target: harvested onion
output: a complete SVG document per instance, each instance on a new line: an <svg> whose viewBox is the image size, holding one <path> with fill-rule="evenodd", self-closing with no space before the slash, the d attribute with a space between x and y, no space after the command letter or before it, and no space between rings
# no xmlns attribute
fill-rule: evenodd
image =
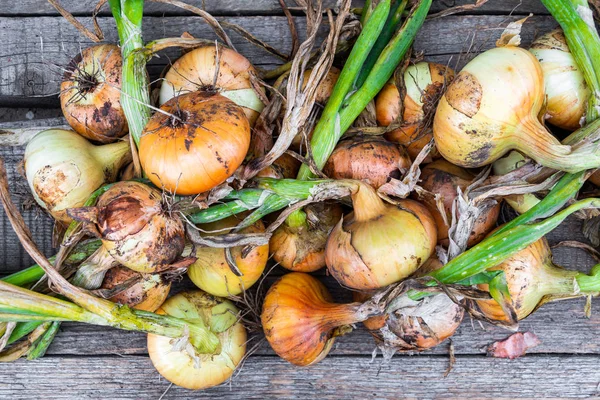
<svg viewBox="0 0 600 400"><path fill-rule="evenodd" d="M60 129L51 129L39 133L29 142L25 150L24 161L25 172L29 186L36 202L45 209L57 220L64 223L72 221L66 213L67 208L81 207L93 192L105 183L114 181L121 167L131 161L131 156L129 143L125 141L101 146L94 146L85 139L74 132Z"/></svg>
<svg viewBox="0 0 600 400"><path fill-rule="evenodd" d="M216 354L198 354L192 346L177 347L175 342L179 340L153 334L148 334L148 350L150 358L154 366L161 375L174 384L189 389L204 389L218 385L229 379L245 355L247 335L242 323L238 321L238 309L230 301L209 295L201 291L194 291L180 293L170 298L157 310L157 314L165 314L170 316L189 320L206 327L217 336L220 343L220 352Z"/></svg>
<svg viewBox="0 0 600 400"><path fill-rule="evenodd" d="M102 284L101 289L113 289L131 279L140 278L140 280L125 290L121 291L109 298L110 301L131 307L139 310L153 312L157 310L165 301L169 293L172 284L165 279L161 274L142 274L121 266L117 266L107 271Z"/></svg>
<svg viewBox="0 0 600 400"><path fill-rule="evenodd" d="M112 142L126 134L128 130L127 122L120 102L121 90L122 59L119 47L111 44L104 44L86 48L71 61L66 69L61 86L60 102L63 114L71 127L79 134L89 139L103 143Z"/></svg>
<svg viewBox="0 0 600 400"><path fill-rule="evenodd" d="M181 195L193 195L209 190L222 183L234 173L244 160L250 144L250 126L242 109L230 100L220 95L203 92L194 92L171 99L161 107L162 112L155 113L147 124L140 142L140 160L143 168L149 179L157 186Z"/></svg>
<svg viewBox="0 0 600 400"><path fill-rule="evenodd" d="M269 166L260 171L256 176L259 177L271 178L280 179L289 179L294 178L297 174L301 163L295 158L288 154L285 153L277 159Z"/></svg>

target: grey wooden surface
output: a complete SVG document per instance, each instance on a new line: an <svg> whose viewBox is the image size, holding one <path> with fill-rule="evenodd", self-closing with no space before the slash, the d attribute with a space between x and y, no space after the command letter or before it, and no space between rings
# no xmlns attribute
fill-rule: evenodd
<svg viewBox="0 0 600 400"><path fill-rule="evenodd" d="M415 356L397 355L386 365L378 358L370 362L374 345L370 335L361 328L338 340L330 356L316 366L305 368L294 367L277 358L264 341L231 384L201 392L191 392L172 386L163 398L328 398L470 398L599 397L600 372L597 367L600 361L599 317L595 312L589 320L583 314L582 299L549 304L522 323L520 329L534 331L543 342L527 355L513 362L485 357L485 347L493 341L506 337L509 333L498 328L465 321L453 339L457 361L449 377L443 377L449 361L447 343L429 352ZM46 357L40 361L0 364L0 398L31 399L142 399L158 399L170 386L153 369L147 356L144 334L76 324L64 324L62 331L50 348ZM61 123L59 105L55 94L60 81L60 68L82 47L89 45L89 41L83 37L42 0L22 0L0 8L0 129L15 126L38 126ZM492 46L506 23L531 12L536 13L523 28L524 43L557 26L538 0L490 0L485 6L468 14L427 21L415 42L415 49L423 53L426 59L461 66L469 59L465 52L475 53ZM285 20L276 0L229 1L195 0L190 2L252 31L256 36L285 51L291 44ZM40 247L49 255L53 253L50 239L53 226L48 217L31 205L31 198L18 167L24 148L0 148L0 154L7 164L11 189ZM146 40L179 35L185 30L199 37L214 37L201 20L169 6L149 3L144 27ZM13 272L29 265L31 261L19 245L4 215L0 213L0 275ZM270 68L281 62L232 33L232 38L237 48L259 67ZM584 252L570 249L556 249L555 262L572 268L587 269L594 263ZM548 236L552 244L566 239L582 240L580 221L572 218ZM62 4L86 23L96 1L90 0L63 0ZM339 301L349 301L349 294L322 272L318 273ZM99 20L108 41L117 39L113 24L106 9ZM150 73L154 78L177 52L172 52L151 62ZM468 4L471 0L435 1L432 10L439 11L451 5Z"/></svg>

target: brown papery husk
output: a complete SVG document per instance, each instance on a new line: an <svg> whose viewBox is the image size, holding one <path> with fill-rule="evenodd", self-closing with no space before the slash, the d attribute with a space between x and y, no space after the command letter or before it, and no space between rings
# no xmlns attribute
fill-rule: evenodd
<svg viewBox="0 0 600 400"><path fill-rule="evenodd" d="M400 179L411 166L411 161L403 147L395 143L390 142L381 137L369 135L360 135L340 141L326 163L323 172L331 179L354 179L363 181L376 189L388 182L390 178Z"/></svg>
<svg viewBox="0 0 600 400"><path fill-rule="evenodd" d="M270 249L273 259L283 267L291 271L312 272L325 267L325 249L329 233L342 217L342 208L336 203L323 202L309 205L303 210L307 215L307 223L299 227L294 227L284 223L274 231L269 243Z"/></svg>
<svg viewBox="0 0 600 400"><path fill-rule="evenodd" d="M120 292L109 298L110 301L131 307L139 310L153 312L157 310L163 303L166 299L170 291L171 283L158 274L141 274L122 266L117 266L107 271L102 284L101 289L105 289L110 290L132 278L140 277L139 281L128 288Z"/></svg>
<svg viewBox="0 0 600 400"><path fill-rule="evenodd" d="M285 153L277 159L274 163L262 170L256 175L257 177L281 179L290 179L295 178L301 166L301 162L292 156L286 153Z"/></svg>
<svg viewBox="0 0 600 400"><path fill-rule="evenodd" d="M438 244L448 248L449 242L448 232L449 226L445 223L452 221L452 210L453 204L458 194L457 189L459 187L463 193L476 177L468 171L460 167L454 165L445 160L441 159L433 162L425 166L421 171L421 187L430 193L441 196L441 201L446 214L446 219L442 215L439 207L434 197L420 194L416 195L430 211L436 222L438 237ZM467 243L468 248L480 242L491 230L495 228L502 204L498 203L493 206L485 209L477 218L475 222Z"/></svg>

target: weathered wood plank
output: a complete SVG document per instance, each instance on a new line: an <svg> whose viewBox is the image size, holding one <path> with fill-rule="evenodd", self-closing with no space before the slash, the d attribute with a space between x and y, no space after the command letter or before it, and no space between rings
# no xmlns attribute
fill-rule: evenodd
<svg viewBox="0 0 600 400"><path fill-rule="evenodd" d="M63 19L56 17L38 17L33 18L0 18L0 41L3 45L0 49L0 106L13 107L35 106L58 107L58 94L62 71L59 66L64 65L83 47L91 43ZM427 21L415 40L415 51L435 61L442 62L450 61L451 66L462 66L468 57L457 56L466 52L475 53L492 47L505 25L517 17L493 16L453 16ZM291 40L285 18L276 16L232 17L227 20L250 30L253 34L285 52L291 48ZM165 37L178 36L186 30L197 37L214 38L211 30L199 18L193 17L182 18L170 17L163 18L149 17L145 25L145 39L149 40ZM232 39L238 50L260 68L270 68L282 61L251 44L233 32ZM529 43L538 32L546 32L557 25L550 16L538 16L530 19L523 29L523 44ZM151 62L149 68L153 80L169 61L177 57L178 51L171 51ZM105 30L107 41L114 42L118 39L111 18L100 18L99 23ZM304 30L303 25L298 25L302 35ZM321 37L326 32L323 27Z"/></svg>
<svg viewBox="0 0 600 400"><path fill-rule="evenodd" d="M42 120L48 118L53 118L62 117L62 113L61 109L57 108L0 108L0 121L5 122L21 121Z"/></svg>
<svg viewBox="0 0 600 400"><path fill-rule="evenodd" d="M573 356L524 357L513 361L474 356L458 357L453 369L447 378L442 377L449 363L446 357L423 356L415 357L396 357L388 364L381 365L380 358L372 362L369 357L346 357L328 358L314 366L303 368L294 367L273 357L251 357L232 383L207 390L194 392L170 385L153 368L149 358L126 356L109 358L81 357L46 358L34 363L24 361L0 365L0 394L1 398L104 399L134 399L147 398L158 399L165 392L164 399L214 398L225 399L301 399L308 398L331 399L348 399L449 398L506 399L523 398L597 398L600 375L596 358Z"/></svg>

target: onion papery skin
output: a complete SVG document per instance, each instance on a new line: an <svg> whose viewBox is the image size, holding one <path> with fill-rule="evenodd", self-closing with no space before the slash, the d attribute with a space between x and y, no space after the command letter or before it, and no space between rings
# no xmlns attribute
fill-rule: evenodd
<svg viewBox="0 0 600 400"><path fill-rule="evenodd" d="M452 211L453 203L457 195L457 188L460 187L463 193L472 182L475 177L468 171L460 167L454 165L445 160L441 159L428 164L422 169L421 176L421 187L426 190L434 194L438 194L442 196L444 208L446 213L448 223L452 222ZM501 203L499 203L481 213L475 222L467 243L469 247L475 245L485 238L490 231L495 228L501 207ZM449 228L445 223L444 219L436 204L435 199L425 196L422 200L423 204L428 208L435 220L437 228L438 243L446 248L449 244L448 232Z"/></svg>
<svg viewBox="0 0 600 400"><path fill-rule="evenodd" d="M220 384L228 380L242 360L245 354L247 337L246 331L241 322L237 321L238 309L228 300L211 296L201 291L193 291L178 294L170 298L157 310L157 314L164 314L179 318L186 319L197 323L201 322L217 335L221 345L221 352L215 355L195 354L199 362L199 366L195 366L195 360L184 350L175 350L173 346L176 339L166 337L148 333L148 351L153 365L161 375L171 382L183 388L196 390L209 388Z"/></svg>
<svg viewBox="0 0 600 400"><path fill-rule="evenodd" d="M29 141L25 151L24 160L24 166L27 180L33 196L37 203L51 214L58 221L67 224L72 220L66 213L67 208L81 207L94 191L104 184L115 180L121 167L132 159L128 142L121 142L99 146L94 146L81 136L72 131L57 129L51 129L39 133Z"/></svg>
<svg viewBox="0 0 600 400"><path fill-rule="evenodd" d="M288 270L302 272L313 272L326 266L325 255L325 249L328 237L332 229L342 217L342 209L337 203L315 203L304 208L306 212L314 216L309 223L299 226L291 226L286 222L275 230L269 242L270 251L275 261Z"/></svg>
<svg viewBox="0 0 600 400"><path fill-rule="evenodd" d="M171 287L171 283L164 280L162 276L158 274L141 274L141 280L125 290L109 298L110 301L131 307L143 311L154 312L163 304L167 297ZM107 271L101 289L111 289L124 282L140 275L139 273L122 266L117 266Z"/></svg>
<svg viewBox="0 0 600 400"><path fill-rule="evenodd" d="M413 200L400 200L397 205L384 204L371 187L363 185L353 196L354 211L338 223L329 236L326 247L326 264L330 273L341 285L360 290L377 289L406 278L419 268L434 252L437 240L437 230L434 219L425 206Z"/></svg>
<svg viewBox="0 0 600 400"><path fill-rule="evenodd" d="M257 72L250 62L242 55L230 49L220 46L217 51L216 46L203 46L190 51L174 62L166 74L160 88L159 101L161 105L176 96L197 91L216 91L241 106L252 126L265 106L254 90L251 81L251 75L258 76ZM218 75L215 82L215 71L218 67ZM218 58L219 66L214 61Z"/></svg>
<svg viewBox="0 0 600 400"><path fill-rule="evenodd" d="M510 295L510 300L516 312L517 319L522 320L533 312L544 296L552 294L565 295L574 294L576 286L575 277L577 273L559 268L552 264L552 255L546 239L542 238L514 255L490 270L500 270L504 272ZM510 321L500 305L494 300L478 300L477 304L481 312L490 319L500 321ZM488 290L488 285L478 285L481 290Z"/></svg>
<svg viewBox="0 0 600 400"><path fill-rule="evenodd" d="M339 77L340 70L332 66L317 87L316 92L316 98L315 100L317 104L325 105L331 95ZM304 72L303 77L302 89L304 90L308 84L308 80L313 69L309 69Z"/></svg>
<svg viewBox="0 0 600 400"><path fill-rule="evenodd" d="M376 189L388 182L390 178L400 179L404 171L409 169L411 165L411 160L403 148L397 144L376 136L359 136L351 139L341 141L328 159L323 171L328 177L335 179L354 179L363 181Z"/></svg>
<svg viewBox="0 0 600 400"><path fill-rule="evenodd" d="M230 100L220 95L203 92L195 92L173 98L162 106L160 110L179 116L183 121L179 121L160 112L154 114L145 128L140 143L140 160L143 168L148 177L156 186L181 195L192 195L207 191L222 183L234 173L244 160L250 144L250 126L242 109Z"/></svg>
<svg viewBox="0 0 600 400"><path fill-rule="evenodd" d="M580 70L568 47L562 30L556 29L540 37L533 42L530 51L540 62L544 78L546 98L546 113L545 118L553 125L566 130L573 131L581 127L580 123L586 111L590 91Z"/></svg>
<svg viewBox="0 0 600 400"><path fill-rule="evenodd" d="M297 159L292 156L285 153L274 161L273 164L265 168L258 173L257 177L269 178L282 179L290 179L295 178L299 170L301 163Z"/></svg>
<svg viewBox="0 0 600 400"><path fill-rule="evenodd" d="M222 297L238 295L258 281L268 261L269 249L268 245L254 247L247 255L243 256L244 245L231 248L231 254L236 265L243 275L239 277L233 273L226 259L225 249L221 248L201 247L196 248L195 255L197 259L188 269L188 275L197 287L213 295ZM206 232L211 235L228 234L240 221L239 217L233 216L213 223L200 225L201 232ZM241 234L264 233L265 229L263 222L259 221L253 225L240 231Z"/></svg>
<svg viewBox="0 0 600 400"><path fill-rule="evenodd" d="M127 121L120 102L121 90L122 61L121 52L118 46L110 44L104 44L86 48L72 60L67 67L61 85L60 101L63 114L71 127L79 134L91 140L103 143L110 143L125 135L128 131Z"/></svg>
<svg viewBox="0 0 600 400"><path fill-rule="evenodd" d="M295 365L302 366L312 365L320 361L328 354L334 342L336 328L361 321L365 319L358 316L359 303L343 304L335 304L325 286L317 279L305 273L297 272L291 272L280 278L269 290L264 300L261 319L266 338L273 349L280 357Z"/></svg>
<svg viewBox="0 0 600 400"><path fill-rule="evenodd" d="M454 77L454 71L446 66L434 63L421 62L408 67L404 74L404 83L406 87L406 95L402 102L404 109L402 120L403 126L385 134L386 139L399 143L406 147L409 155L414 160L424 146L428 144L432 138L431 131L424 131L423 126L426 121L426 116L431 115L435 108L440 95L443 89ZM393 80L390 80L376 97L375 103L377 123L381 126L388 126L396 121L401 111L400 102L400 94Z"/></svg>
<svg viewBox="0 0 600 400"><path fill-rule="evenodd" d="M165 269L181 255L185 245L185 231L183 221L175 214L171 215L162 201L162 194L157 190L141 183L133 181L118 182L99 197L97 205L97 227L101 237L103 245L119 263L135 271L143 273L153 273Z"/></svg>

